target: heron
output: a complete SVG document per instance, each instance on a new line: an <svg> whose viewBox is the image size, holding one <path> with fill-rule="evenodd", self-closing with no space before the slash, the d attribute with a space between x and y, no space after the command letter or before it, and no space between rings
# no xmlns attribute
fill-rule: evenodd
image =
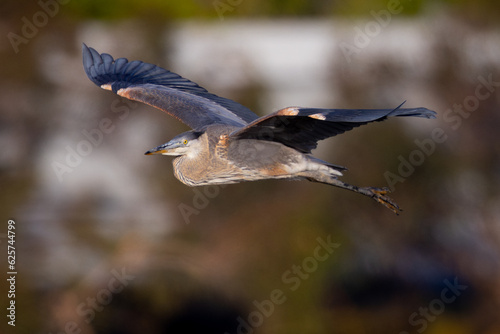
<svg viewBox="0 0 500 334"><path fill-rule="evenodd" d="M386 187L360 187L343 182L339 178L347 168L324 161L312 155L311 151L317 147L318 141L340 134L367 123L384 120L390 117L411 117L434 118L436 113L426 108L402 108L402 104L393 109L333 109L298 107L287 107L260 117L244 106L232 100L212 94L197 84L177 74L150 63L119 58L115 59L107 53L100 53L83 43L82 52L84 69L89 79L97 85L122 97L155 107L176 118L192 129L178 135L166 143L147 151L146 155L159 154L173 156L173 168L175 177L187 186L217 185L268 179L308 180L338 187L368 196L397 214L401 209L387 194L391 191Z"/></svg>

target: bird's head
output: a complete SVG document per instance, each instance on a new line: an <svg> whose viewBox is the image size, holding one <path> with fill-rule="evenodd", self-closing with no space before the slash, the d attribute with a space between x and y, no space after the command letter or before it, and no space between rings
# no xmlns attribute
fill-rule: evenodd
<svg viewBox="0 0 500 334"><path fill-rule="evenodd" d="M200 142L199 137L204 133L195 131L188 131L177 136L168 142L155 148L150 150L145 153L147 155L158 154L174 156L179 156L186 155L197 154L200 146Z"/></svg>

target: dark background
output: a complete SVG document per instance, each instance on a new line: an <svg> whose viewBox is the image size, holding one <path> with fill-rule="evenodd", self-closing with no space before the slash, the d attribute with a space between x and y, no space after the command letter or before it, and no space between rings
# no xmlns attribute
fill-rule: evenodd
<svg viewBox="0 0 500 334"><path fill-rule="evenodd" d="M0 279L3 333L500 333L499 306L500 191L500 112L500 51L499 4L492 1L236 1L66 1L2 2L0 10L0 223L0 270L7 277L7 222L16 221L16 327L7 326L8 286ZM349 168L343 180L357 185L394 186L393 197L404 210L399 217L365 197L333 187L306 182L264 181L218 187L188 188L173 177L170 157L147 157L142 154L187 129L182 124L148 106L131 103L97 87L87 79L81 64L81 46L84 42L102 52L157 64L191 79L216 94L237 100L262 115L287 106L354 108L392 108L406 100L406 107L423 106L438 112L437 120L395 119L363 127L321 143L314 155Z"/></svg>

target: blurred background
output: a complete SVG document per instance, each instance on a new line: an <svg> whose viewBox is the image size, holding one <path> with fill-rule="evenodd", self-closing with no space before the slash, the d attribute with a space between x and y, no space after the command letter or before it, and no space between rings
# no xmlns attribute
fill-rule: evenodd
<svg viewBox="0 0 500 334"><path fill-rule="evenodd" d="M500 5L494 1L426 0L329 1L277 0L96 1L43 0L27 2L2 1L0 8L0 227L1 271L7 273L7 220L16 221L16 327L7 325L8 287L4 278L0 282L3 310L0 332L9 333L500 333L500 111ZM399 217L364 196L328 186L306 182L265 181L216 187L188 188L173 177L170 157L143 156L144 152L187 130L183 124L148 106L130 102L96 87L84 74L81 58L82 42L112 56L153 63L191 79L216 94L236 100L263 115L287 106L354 108L393 108L406 101L405 107L426 107L439 113L437 119L394 119L360 128L320 143L315 156L349 168L343 180L359 186L391 186L394 199L404 210Z"/></svg>

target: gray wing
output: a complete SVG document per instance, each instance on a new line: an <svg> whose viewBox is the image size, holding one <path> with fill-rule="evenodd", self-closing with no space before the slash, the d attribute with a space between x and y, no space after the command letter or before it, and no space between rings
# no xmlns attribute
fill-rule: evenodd
<svg viewBox="0 0 500 334"><path fill-rule="evenodd" d="M100 54L94 49L83 44L82 49L84 69L89 79L102 88L110 90L119 95L129 99L142 102L157 108L178 119L195 130L201 130L210 124L224 124L236 126L244 126L258 118L251 110L231 100L214 95L192 82L174 73L152 64L136 61L129 62L126 58L113 59L109 54L104 53Z"/></svg>
<svg viewBox="0 0 500 334"><path fill-rule="evenodd" d="M414 117L435 118L436 112L423 108L400 108L400 106L394 109L327 109L311 108L289 107L258 119L231 134L232 138L249 139L258 139L262 140L275 141L296 149L304 153L310 153L312 149L316 148L318 141L330 137L343 133L361 125L371 122L384 120L388 117L402 116L409 117Z"/></svg>

